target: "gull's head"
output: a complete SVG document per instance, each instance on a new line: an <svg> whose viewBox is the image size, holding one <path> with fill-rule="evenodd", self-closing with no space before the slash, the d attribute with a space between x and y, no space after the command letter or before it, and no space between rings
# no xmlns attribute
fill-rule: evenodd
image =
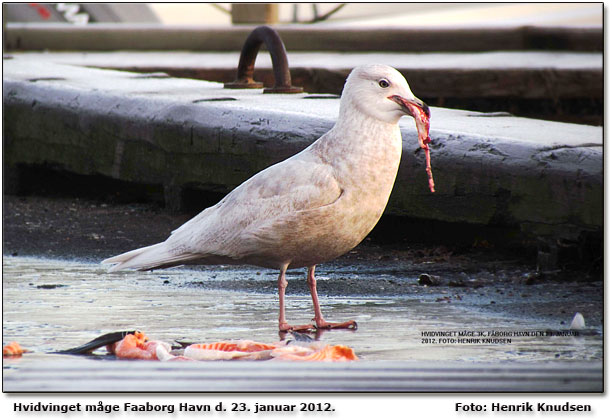
<svg viewBox="0 0 612 420"><path fill-rule="evenodd" d="M417 112L422 112L429 117L430 113L428 106L422 101L414 96L407 82L400 72L389 66L378 64L357 66L348 77L343 90L341 102L341 109L355 109L362 113L378 120L390 123L397 123L403 115L410 115L415 117Z"/></svg>

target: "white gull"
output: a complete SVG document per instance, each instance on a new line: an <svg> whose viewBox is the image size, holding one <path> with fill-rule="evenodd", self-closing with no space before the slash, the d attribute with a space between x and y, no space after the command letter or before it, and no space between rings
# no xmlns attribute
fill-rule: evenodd
<svg viewBox="0 0 612 420"><path fill-rule="evenodd" d="M317 264L339 257L358 245L375 226L386 207L396 176L401 158L402 142L398 121L404 115L414 116L417 110L429 116L427 105L413 95L405 79L397 70L385 65L374 64L356 67L348 77L341 96L339 117L333 128L303 151L258 173L240 185L215 205L206 209L177 229L164 242L138 249L102 261L115 264L109 271L124 269L148 270L187 264L248 264L281 270L278 283L280 305L279 331L310 329L313 325L291 326L286 322L284 301L287 282L284 274L288 268L308 267L307 279L314 306L316 328L356 328L356 322L331 323L324 320L319 304L314 273Z"/></svg>

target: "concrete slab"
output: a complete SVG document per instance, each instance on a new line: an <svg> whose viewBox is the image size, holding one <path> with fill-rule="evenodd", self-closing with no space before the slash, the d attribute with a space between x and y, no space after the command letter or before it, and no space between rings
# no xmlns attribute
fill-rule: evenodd
<svg viewBox="0 0 612 420"><path fill-rule="evenodd" d="M294 82L303 86L307 92L340 92L345 78L352 68L362 64L378 62L393 66L413 81L414 91L422 97L499 98L603 98L603 54L595 52L526 51L491 51L487 52L404 53L400 54L391 52L369 53L290 52L289 61ZM240 52L130 51L110 52L33 52L11 53L17 57L35 62L46 61L83 66L143 72L163 71L172 76L227 82L234 80ZM269 85L273 82L271 57L264 53L257 56L256 77Z"/></svg>
<svg viewBox="0 0 612 420"><path fill-rule="evenodd" d="M289 59L293 84L304 88L305 92L341 94L345 79L351 69L361 64L375 62L386 63L400 70L411 83L414 93L431 105L459 109L469 109L481 112L509 112L516 116L582 124L603 125L603 60L602 53L545 51L496 51L492 52L399 53L387 52L334 53L326 52L291 52ZM239 52L135 51L115 51L111 52L28 52L11 54L25 59L37 61L43 60L65 64L148 73L164 72L173 77L189 78L226 83L235 81ZM268 87L275 85L270 56L265 53L259 55L254 78Z"/></svg>
<svg viewBox="0 0 612 420"><path fill-rule="evenodd" d="M188 186L223 192L230 190L256 172L301 150L330 128L337 117L338 99L312 95L264 95L258 90L226 90L218 83L165 77L159 74L143 74L86 68L16 57L4 61L4 165L48 164L81 174L100 174L128 181L163 185L170 191ZM531 235L575 239L583 232L603 230L603 128L432 107L432 162L437 191L434 195L428 192L423 154L417 152L416 130L412 120L406 118L400 123L404 140L404 155L387 213L418 218L520 228Z"/></svg>

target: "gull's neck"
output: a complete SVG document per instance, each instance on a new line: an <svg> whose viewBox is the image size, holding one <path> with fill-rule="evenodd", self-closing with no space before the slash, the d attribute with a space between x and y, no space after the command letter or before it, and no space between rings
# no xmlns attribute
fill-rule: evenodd
<svg viewBox="0 0 612 420"><path fill-rule="evenodd" d="M340 110L337 122L332 129L333 133L341 135L334 137L344 138L354 143L357 138L365 139L369 138L381 140L387 139L392 140L398 135L399 131L398 121L391 123L373 117L352 104L352 103L341 102Z"/></svg>
<svg viewBox="0 0 612 420"><path fill-rule="evenodd" d="M378 163L397 168L401 156L402 142L399 124L386 122L373 117L352 106L341 106L339 118L333 128L316 142L312 146L316 154L324 161L331 164L339 169L347 163L353 162L348 167L358 168L361 164Z"/></svg>

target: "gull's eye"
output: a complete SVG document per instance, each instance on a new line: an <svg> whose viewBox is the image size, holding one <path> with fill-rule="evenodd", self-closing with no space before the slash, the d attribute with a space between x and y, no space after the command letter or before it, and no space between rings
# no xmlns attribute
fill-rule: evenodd
<svg viewBox="0 0 612 420"><path fill-rule="evenodd" d="M379 82L379 86L382 88L388 88L390 86L390 82L389 81L385 79L381 79Z"/></svg>

